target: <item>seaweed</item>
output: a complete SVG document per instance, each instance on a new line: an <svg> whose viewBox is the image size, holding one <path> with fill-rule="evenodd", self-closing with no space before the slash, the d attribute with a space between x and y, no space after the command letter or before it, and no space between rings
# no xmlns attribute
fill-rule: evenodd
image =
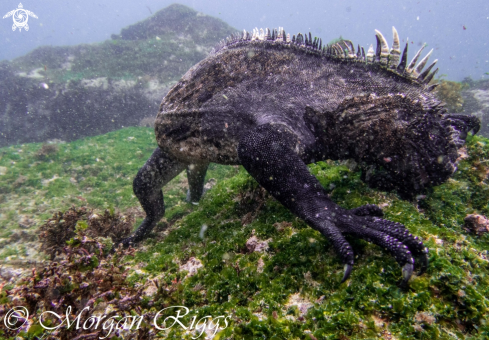
<svg viewBox="0 0 489 340"><path fill-rule="evenodd" d="M116 316L115 322L133 317L130 311L140 311L141 290L126 282L129 269L123 258L134 256L135 250L131 248L126 250L120 248L112 255L106 256L113 243L110 240L107 248L107 240L101 237L90 238L91 230L84 223L85 209L56 213L78 224L68 244L61 250L62 256L58 262L51 261L39 270L33 269L30 275L21 280L13 287L3 287L0 297L2 304L0 311L2 318L8 318L8 311L17 306L25 306L33 322L22 324L23 318L16 318L20 328L14 330L7 328L0 332L0 338L18 337L25 338L59 339L63 340L74 339L93 339L110 335L113 340L122 330L117 328L111 335L112 328L100 327L94 331L93 327L85 327L86 321L83 327L69 327L68 322L64 324L58 316L68 316L75 320L78 315L86 317L90 310L103 312L109 320ZM125 335L136 336L140 339L148 339L150 328L143 323L141 328ZM41 314L45 311L43 320L39 319Z"/></svg>
<svg viewBox="0 0 489 340"><path fill-rule="evenodd" d="M125 216L108 209L107 208L101 216L84 207L77 208L73 206L65 212L57 212L39 228L39 237L41 245L40 249L47 254L54 260L57 254L62 253L67 241L76 235L77 229L84 229L83 233L91 238L104 237L111 237L113 244L130 235L135 219L131 216Z"/></svg>

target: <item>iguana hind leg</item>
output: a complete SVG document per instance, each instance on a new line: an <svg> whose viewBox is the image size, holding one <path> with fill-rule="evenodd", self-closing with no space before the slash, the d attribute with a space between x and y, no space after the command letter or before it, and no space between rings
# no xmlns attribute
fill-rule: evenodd
<svg viewBox="0 0 489 340"><path fill-rule="evenodd" d="M165 210L163 194L161 188L187 167L187 164L182 163L159 148L157 148L145 164L138 172L133 182L133 190L146 214L146 217L133 235L120 242L125 246L141 241L154 227L160 219L164 216Z"/></svg>
<svg viewBox="0 0 489 340"><path fill-rule="evenodd" d="M319 182L309 171L305 163L296 150L301 150L297 146L299 142L298 137L284 125L269 124L259 126L242 137L238 147L238 155L241 163L245 168L266 190L286 207L312 227L320 232L330 240L341 260L345 265L344 282L350 274L354 259L353 249L343 235L349 235L367 240L387 249L396 259L403 268L403 280L401 284L406 284L412 274L414 266L413 255L420 257L422 270L427 266L427 254L422 242L412 235L403 225L379 218L382 213L379 207L370 205L350 210L341 208L329 199L325 191Z"/></svg>

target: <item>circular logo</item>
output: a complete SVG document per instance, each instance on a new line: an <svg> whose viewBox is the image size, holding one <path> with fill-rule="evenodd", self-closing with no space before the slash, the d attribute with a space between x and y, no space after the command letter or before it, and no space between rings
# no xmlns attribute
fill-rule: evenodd
<svg viewBox="0 0 489 340"><path fill-rule="evenodd" d="M21 327L26 323L29 316L29 312L28 311L25 307L21 306L16 306L8 311L4 319L4 323L7 328L11 330L15 330ZM15 326L20 322L23 322L19 326Z"/></svg>
<svg viewBox="0 0 489 340"><path fill-rule="evenodd" d="M14 14L13 17L14 22L18 27L22 27L25 26L28 20L28 16L27 12L23 9L17 9Z"/></svg>

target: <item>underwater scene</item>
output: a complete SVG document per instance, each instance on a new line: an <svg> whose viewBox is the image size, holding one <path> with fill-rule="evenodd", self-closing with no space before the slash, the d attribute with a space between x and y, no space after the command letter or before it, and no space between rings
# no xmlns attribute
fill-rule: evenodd
<svg viewBox="0 0 489 340"><path fill-rule="evenodd" d="M0 5L0 305L0 339L145 339L489 339L489 45L489 2L478 0L468 2L415 0L366 2L357 0L183 1L19 1L5 0Z"/></svg>

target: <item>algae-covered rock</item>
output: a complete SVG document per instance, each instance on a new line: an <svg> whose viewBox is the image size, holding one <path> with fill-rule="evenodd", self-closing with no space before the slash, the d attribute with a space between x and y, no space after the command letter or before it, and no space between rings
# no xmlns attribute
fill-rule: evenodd
<svg viewBox="0 0 489 340"><path fill-rule="evenodd" d="M215 178L215 184L197 205L185 203L187 184L181 175L165 187L166 215L147 240L139 244L132 255L116 260L100 256L97 247L82 246L86 251L73 252L83 244L83 222L65 248L71 249L73 261L64 264L69 271L64 286L56 287L56 277L61 275L49 261L38 266L35 273L27 270L24 284L4 283L0 297L3 307L29 299L29 307L37 316L48 307L40 303L47 300L51 292L72 293L78 311L96 295L110 291L106 279L100 287L91 284L88 278L107 274L117 284L115 297L109 294L97 297L90 311L128 313L145 316L141 329L147 339L168 338L189 339L199 334L177 327L161 332L151 323L155 314L168 306L185 306L190 313L181 320L189 325L193 318L227 316L227 327L222 320L217 331L219 339L481 339L489 337L489 233L476 235L466 230L465 217L470 214L489 216L489 139L477 136L468 138L465 152L452 179L411 201L402 200L395 194L371 189L362 182L360 172L349 164L330 161L311 165L310 170L329 191L330 197L342 207L354 208L370 202L381 206L387 219L402 223L429 248L430 263L426 273L412 278L407 289L398 288L402 273L394 258L381 248L363 241L351 240L356 256L351 278L342 284L343 267L329 242L265 193L243 169L211 165L209 178ZM152 136L152 130L145 128L130 128L105 135L59 145L55 163L42 162L28 170L42 144L0 148L0 166L8 167L2 183L11 186L20 170L26 178L24 185L0 195L0 210L12 220L17 217L37 191L44 191L41 201L57 210L67 211L73 202L94 209L92 213L103 217L105 206L111 205L142 218L136 211L137 201L131 194L131 182L135 172L151 152L152 147L145 148ZM13 273L16 269L14 260L22 257L8 254L16 243L8 243L2 249L1 273ZM51 178L57 172L58 178L44 187L36 182L40 172ZM259 251L248 246L267 241ZM7 218L1 216L0 223L10 226ZM127 159L127 154L136 155L139 151L144 155ZM87 168L76 162L76 158L82 158ZM93 239L87 232L85 244ZM213 329L206 328L206 334L213 335ZM78 200L77 187L83 192ZM61 311L66 305L61 304L56 310ZM70 167L58 165L72 162Z"/></svg>
<svg viewBox="0 0 489 340"><path fill-rule="evenodd" d="M466 230L467 230L478 235L481 235L485 233L489 232L489 221L486 217L481 215L469 214L464 218L465 224Z"/></svg>
<svg viewBox="0 0 489 340"><path fill-rule="evenodd" d="M70 46L46 46L38 48L26 55L13 60L0 62L0 146L31 142L38 142L56 138L67 141L100 134L128 126L136 126L145 118L155 116L162 98L173 84L193 65L202 60L218 41L235 32L233 28L217 18L210 17L182 5L175 4L157 12L146 20L122 29L121 35L113 35L113 39L99 43Z"/></svg>
<svg viewBox="0 0 489 340"><path fill-rule="evenodd" d="M142 40L158 36L161 38L168 35L175 35L182 39L192 40L194 43L208 46L225 37L230 33L230 27L220 20L196 11L188 7L178 4L172 4L164 10L157 12L149 18L141 22L122 29L120 35L115 35L111 37L115 39L119 38L125 40Z"/></svg>

